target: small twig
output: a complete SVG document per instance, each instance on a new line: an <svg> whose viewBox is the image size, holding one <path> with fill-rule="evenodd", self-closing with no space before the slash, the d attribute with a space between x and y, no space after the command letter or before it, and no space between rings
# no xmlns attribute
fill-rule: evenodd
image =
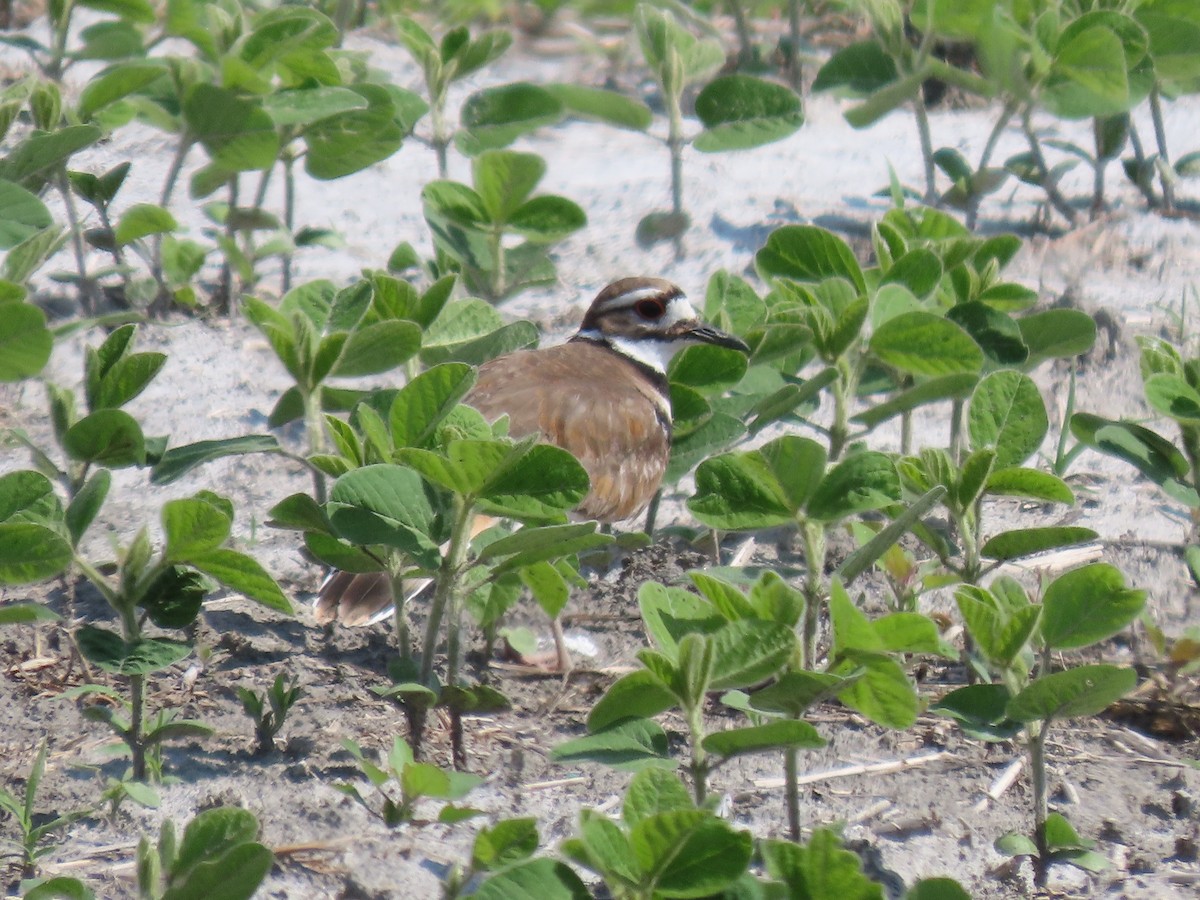
<svg viewBox="0 0 1200 900"><path fill-rule="evenodd" d="M972 808L974 812L983 812L991 802L997 800L1015 783L1024 767L1026 760L1025 755L1020 755L1011 761L994 781L987 791L985 796Z"/></svg>
<svg viewBox="0 0 1200 900"><path fill-rule="evenodd" d="M524 785L522 790L527 791L536 791L550 789L575 784L583 783L588 780L587 776L580 775L529 783Z"/></svg>
<svg viewBox="0 0 1200 900"><path fill-rule="evenodd" d="M954 757L950 751L938 751L924 755L883 762L847 766L842 768L807 774L799 777L796 782L798 786L817 783L840 778L871 774L887 774L922 766L945 759ZM759 789L777 789L784 786L784 780L780 778L755 779L754 786Z"/></svg>

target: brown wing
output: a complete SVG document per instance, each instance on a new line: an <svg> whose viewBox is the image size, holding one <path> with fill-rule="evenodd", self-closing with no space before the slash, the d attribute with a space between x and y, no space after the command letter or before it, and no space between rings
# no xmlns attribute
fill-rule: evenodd
<svg viewBox="0 0 1200 900"><path fill-rule="evenodd" d="M508 414L511 434L516 437L537 434L572 453L588 472L592 488L578 509L583 515L605 521L620 521L642 512L657 491L669 457L669 416L656 388L634 364L608 349L583 342L574 342L554 347L510 354L481 366L476 384L465 400L490 420Z"/></svg>

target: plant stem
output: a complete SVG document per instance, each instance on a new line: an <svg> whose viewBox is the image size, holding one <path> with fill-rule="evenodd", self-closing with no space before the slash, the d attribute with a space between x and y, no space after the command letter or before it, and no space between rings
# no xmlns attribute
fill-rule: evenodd
<svg viewBox="0 0 1200 900"><path fill-rule="evenodd" d="M801 34L800 25L802 0L789 0L788 7L788 32L789 36L788 63L788 73L791 86L795 91L800 92L802 87L802 68L800 64L800 46Z"/></svg>
<svg viewBox="0 0 1200 900"><path fill-rule="evenodd" d="M81 299L85 314L92 315L97 311L98 301L94 284L87 274L81 226L64 167L60 167L56 181L56 185L63 199L69 225L69 230L78 273L80 280Z"/></svg>
<svg viewBox="0 0 1200 900"><path fill-rule="evenodd" d="M675 239L676 258L681 259L685 253L682 238L683 227L678 226L684 215L682 173L682 155L685 139L683 135L682 118L679 93L665 91L668 110L668 133L667 144L670 156L671 172L672 214L676 219L677 233Z"/></svg>
<svg viewBox="0 0 1200 900"><path fill-rule="evenodd" d="M806 601L803 626L801 668L812 669L816 665L818 629L825 596L824 573L825 551L825 530L822 524L805 520L799 524L804 546L806 573L803 591Z"/></svg>
<svg viewBox="0 0 1200 900"><path fill-rule="evenodd" d="M726 0L726 5L734 19L739 44L738 61L738 66L744 66L750 63L753 57L752 37L745 11L742 6L741 0Z"/></svg>
<svg viewBox="0 0 1200 900"><path fill-rule="evenodd" d="M855 389L856 377L844 355L835 362L839 376L833 383L832 388L834 403L834 420L829 430L829 461L833 462L839 459L848 439L850 431L848 399Z"/></svg>
<svg viewBox="0 0 1200 900"><path fill-rule="evenodd" d="M1171 171L1170 157L1166 137L1159 86L1155 81L1149 96L1149 100L1159 157L1159 175L1162 192L1163 209L1168 212L1173 212L1175 203L1173 177L1167 173Z"/></svg>
<svg viewBox="0 0 1200 900"><path fill-rule="evenodd" d="M422 654L420 673L422 683L427 682L432 674L434 656L441 623L449 603L457 604L459 572L466 554L474 503L473 499L467 499L456 496L453 524L448 546L442 560L428 617ZM453 683L453 679L457 674L457 661L455 657L458 647L458 635L452 635L453 644L448 646L449 662L447 683Z"/></svg>
<svg viewBox="0 0 1200 900"><path fill-rule="evenodd" d="M294 169L295 157L288 151L283 155L284 177L284 223L289 235L294 235L295 199L295 184ZM284 253L282 261L282 291L285 295L291 289L293 252Z"/></svg>
<svg viewBox="0 0 1200 900"><path fill-rule="evenodd" d="M401 659L408 659L412 657L413 650L409 625L407 618L407 597L405 585L402 573L397 566L397 570L391 573L390 578L394 602L393 607L393 619L399 655Z"/></svg>
<svg viewBox="0 0 1200 900"><path fill-rule="evenodd" d="M132 759L132 778L137 781L146 781L146 750L142 738L142 729L144 700L145 674L135 674L130 676L131 696L131 715L129 732L126 741L130 748Z"/></svg>
<svg viewBox="0 0 1200 900"><path fill-rule="evenodd" d="M1045 762L1045 736L1047 723L1034 722L1027 725L1027 744L1030 760L1034 815L1034 837L1037 848L1037 856L1034 860L1034 882L1039 887L1045 886L1048 871L1049 851L1046 836L1046 821L1048 814Z"/></svg>
<svg viewBox="0 0 1200 900"><path fill-rule="evenodd" d="M918 90L913 99L913 105L921 149L926 184L925 197L926 204L930 206L937 206L937 195L935 179L935 168L930 125L922 91Z"/></svg>
<svg viewBox="0 0 1200 900"><path fill-rule="evenodd" d="M956 465L961 464L962 456L962 423L964 406L962 399L954 399L952 403L950 421L950 433L949 452L952 460Z"/></svg>
<svg viewBox="0 0 1200 900"><path fill-rule="evenodd" d="M703 701L703 695L698 702L687 710L690 743L692 748L691 772L693 780L693 793L694 801L697 807L702 807L707 795L707 769L706 753L702 745L704 735L702 709Z"/></svg>
<svg viewBox="0 0 1200 900"><path fill-rule="evenodd" d="M979 159L976 171L981 171L986 168L994 152L1004 128L1008 125L1017 108L1016 103L1011 99L1006 101L1001 113L992 128ZM968 229L974 230L977 219L979 207L982 200L982 195L972 192L965 218L965 224Z"/></svg>
<svg viewBox="0 0 1200 900"><path fill-rule="evenodd" d="M325 425L323 411L322 388L319 384L310 390L301 390L310 455L320 454L325 448ZM322 503L326 500L325 480L324 473L312 466L312 474L314 490L314 496L318 503Z"/></svg>
<svg viewBox="0 0 1200 900"><path fill-rule="evenodd" d="M503 244L503 235L502 226L497 224L493 228L489 239L493 266L489 281L490 299L496 302L502 299L507 289L505 274L505 250Z"/></svg>
<svg viewBox="0 0 1200 900"><path fill-rule="evenodd" d="M799 842L801 835L799 806L798 761L799 750L792 748L787 748L784 753L786 803L789 833L789 838L794 842Z"/></svg>
<svg viewBox="0 0 1200 900"><path fill-rule="evenodd" d="M436 93L431 90L431 108L430 112L432 131L431 143L435 151L439 179L446 179L448 175L448 149L450 138L445 129L445 109L446 99L444 90Z"/></svg>
<svg viewBox="0 0 1200 900"><path fill-rule="evenodd" d="M1076 364L1074 359L1069 361L1070 367L1067 399L1063 419L1060 426L1060 433L1056 448L1056 453L1054 465L1054 474L1061 478L1066 474L1066 470L1069 464L1067 446L1070 422L1074 412L1076 392Z"/></svg>
<svg viewBox="0 0 1200 900"><path fill-rule="evenodd" d="M1048 167L1038 139L1033 130L1031 121L1032 107L1028 106L1023 110L1022 121L1022 130L1026 138L1030 151L1038 170L1041 185L1051 205L1073 226L1076 221L1076 213L1052 181Z"/></svg>

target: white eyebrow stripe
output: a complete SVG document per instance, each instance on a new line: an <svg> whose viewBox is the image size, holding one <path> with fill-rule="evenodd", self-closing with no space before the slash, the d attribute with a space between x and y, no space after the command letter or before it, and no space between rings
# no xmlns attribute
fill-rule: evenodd
<svg viewBox="0 0 1200 900"><path fill-rule="evenodd" d="M601 309L607 309L632 305L644 299L661 298L663 294L663 289L655 287L642 287L625 292L607 300L601 305Z"/></svg>

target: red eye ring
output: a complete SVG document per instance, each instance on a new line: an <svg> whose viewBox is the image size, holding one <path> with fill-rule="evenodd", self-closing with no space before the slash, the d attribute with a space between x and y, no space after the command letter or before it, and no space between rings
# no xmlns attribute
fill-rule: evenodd
<svg viewBox="0 0 1200 900"><path fill-rule="evenodd" d="M661 300L657 299L643 299L636 304L634 308L638 315L646 319L655 320L662 317L665 312L665 306Z"/></svg>

